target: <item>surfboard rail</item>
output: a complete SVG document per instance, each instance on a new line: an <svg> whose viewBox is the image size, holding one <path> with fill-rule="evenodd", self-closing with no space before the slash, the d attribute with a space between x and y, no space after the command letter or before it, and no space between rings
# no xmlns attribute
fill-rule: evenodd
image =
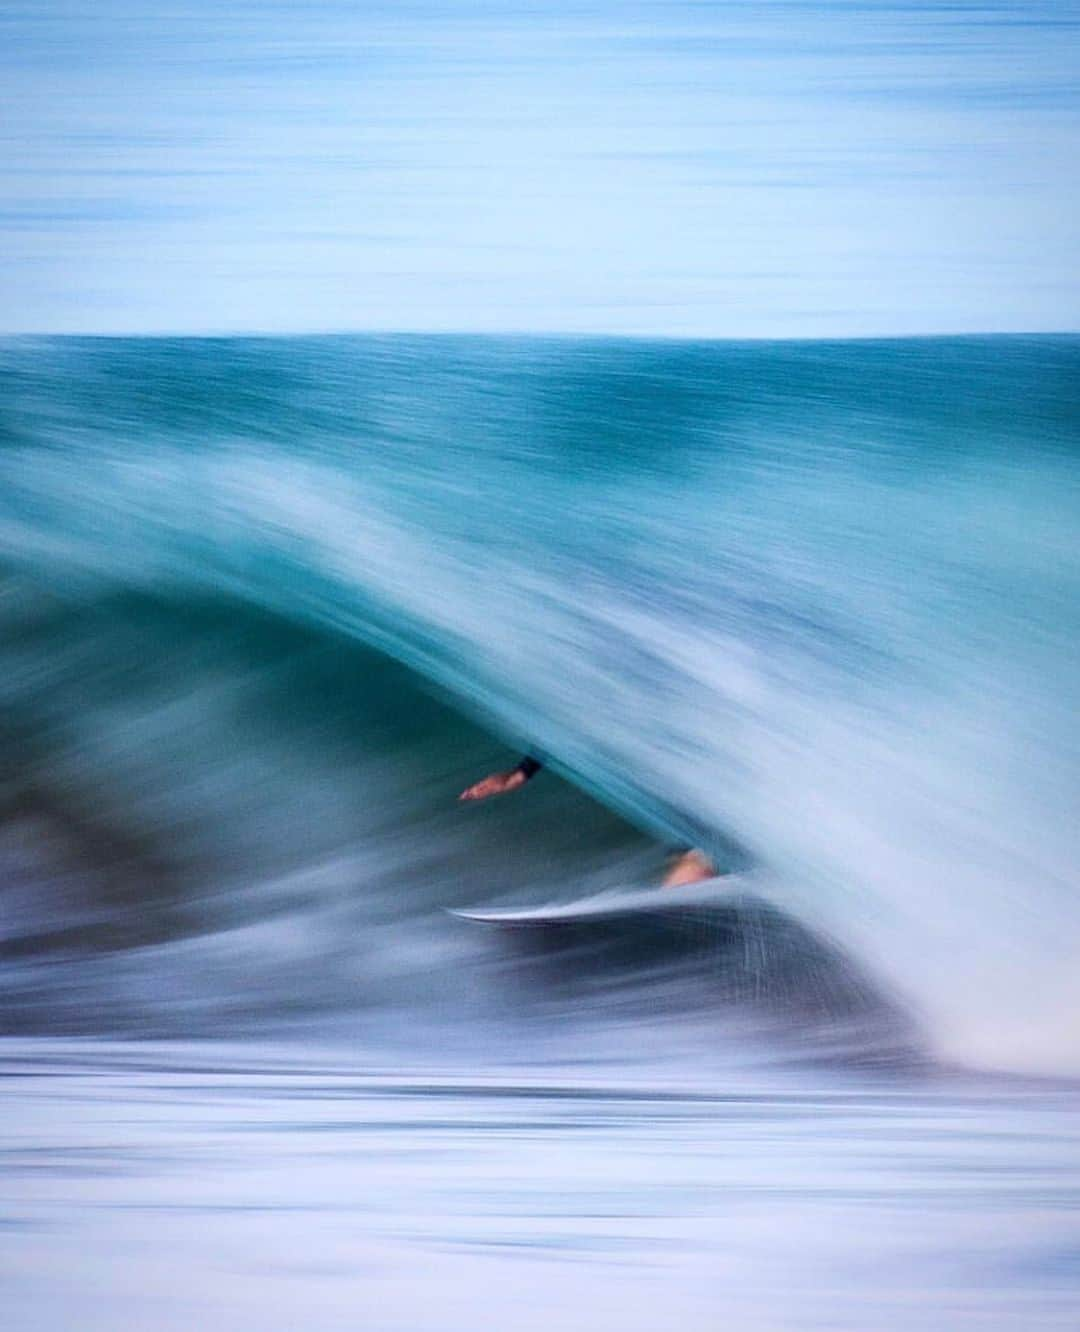
<svg viewBox="0 0 1080 1332"><path fill-rule="evenodd" d="M744 876L720 876L692 884L671 888L657 886L614 889L566 902L557 902L536 906L483 906L445 909L451 916L472 923L503 927L534 928L618 920L640 915L686 913L733 907L748 894Z"/></svg>

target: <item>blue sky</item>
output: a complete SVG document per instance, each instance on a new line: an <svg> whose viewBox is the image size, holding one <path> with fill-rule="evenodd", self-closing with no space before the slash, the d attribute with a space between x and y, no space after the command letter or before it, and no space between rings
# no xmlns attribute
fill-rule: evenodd
<svg viewBox="0 0 1080 1332"><path fill-rule="evenodd" d="M7 103L0 135L0 326L4 331L195 332L396 329L520 330L746 337L1075 329L1079 327L1080 0L708 0L371 3L246 3L30 0L0 7L0 67Z"/></svg>

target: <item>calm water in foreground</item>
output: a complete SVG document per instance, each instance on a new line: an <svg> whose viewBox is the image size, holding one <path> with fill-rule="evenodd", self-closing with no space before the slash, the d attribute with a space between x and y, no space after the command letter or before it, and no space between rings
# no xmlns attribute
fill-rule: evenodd
<svg viewBox="0 0 1080 1332"><path fill-rule="evenodd" d="M1080 1299L1080 1093L1062 1085L933 1077L870 1079L824 1070L710 1073L695 1084L658 1065L533 1065L478 1072L461 1066L393 1069L357 1050L301 1054L282 1045L161 1045L10 1038L0 1048L3 1093L0 1275L5 1326L23 1331L215 1328L519 1329L793 1328L1074 1328Z"/></svg>

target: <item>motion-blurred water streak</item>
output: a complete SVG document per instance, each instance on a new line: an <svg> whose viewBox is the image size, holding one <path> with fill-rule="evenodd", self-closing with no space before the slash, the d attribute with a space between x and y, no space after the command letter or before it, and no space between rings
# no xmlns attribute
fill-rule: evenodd
<svg viewBox="0 0 1080 1332"><path fill-rule="evenodd" d="M727 957L620 969L591 959L570 988L534 993L510 958L441 910L491 899L552 900L657 877L667 842L701 843L803 933L744 932L738 999L779 998L779 1027L833 1045L866 1018L860 1058L887 1045L995 1067L1077 1068L1077 706L1078 341L1057 337L833 343L725 344L383 336L295 340L28 340L3 345L2 483L3 987L9 1028L179 1032L363 1014L457 1026L523 1009L636 1024L695 1025L711 982L734 973ZM461 786L528 747L550 762L528 790L487 806L457 806Z"/></svg>
<svg viewBox="0 0 1080 1332"><path fill-rule="evenodd" d="M7 1040L0 1045L0 1073L6 1101L0 1148L4 1187L0 1267L5 1313L24 1332L79 1326L90 1332L253 1324L271 1332L297 1327L457 1330L498 1320L519 1329L616 1327L645 1332L667 1323L706 1332L722 1320L749 1332L778 1328L1062 1329L1073 1326L1079 1285L1074 1224L1080 1181L1075 1089L957 1079L871 1082L839 1076L661 1068L645 1061L603 1066L402 1064L400 1051L291 1050L260 1045L165 1046Z"/></svg>

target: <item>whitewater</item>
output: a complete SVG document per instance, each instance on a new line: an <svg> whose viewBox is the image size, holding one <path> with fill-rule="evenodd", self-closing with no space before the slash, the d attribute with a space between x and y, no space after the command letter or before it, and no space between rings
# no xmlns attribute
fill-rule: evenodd
<svg viewBox="0 0 1080 1332"><path fill-rule="evenodd" d="M11 1168L12 1301L19 1327L185 1325L222 1305L265 1326L438 1326L476 1325L487 1280L522 1303L515 1326L616 1326L600 1291L627 1284L619 1327L710 1326L725 1307L737 1326L1065 1326L1075 1305L1080 954L1080 672L1080 338L1052 336L750 343L551 338L370 335L302 338L25 338L0 343L0 1063L8 1089L3 1158ZM643 890L678 845L702 846L741 889L739 910L689 930L530 951L447 911ZM528 751L546 765L526 790L482 806L459 806L461 788ZM33 1278L60 1224L72 1271L42 1302ZM108 1253L139 1250L147 1288L135 1298ZM432 1320L400 1277L418 1271L444 1312ZM238 1225L267 1247L246 1285ZM197 1295L175 1271L205 1276Z"/></svg>

